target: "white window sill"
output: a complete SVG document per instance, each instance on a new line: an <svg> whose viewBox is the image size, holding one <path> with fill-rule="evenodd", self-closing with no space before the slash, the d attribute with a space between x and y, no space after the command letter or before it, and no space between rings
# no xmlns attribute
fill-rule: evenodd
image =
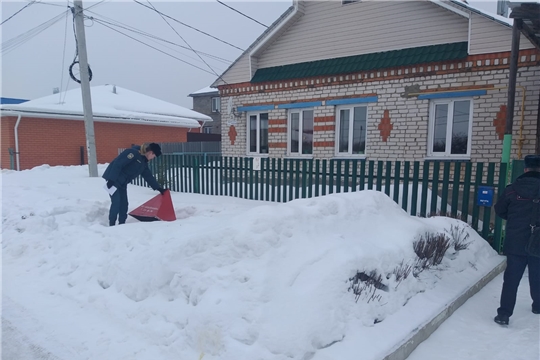
<svg viewBox="0 0 540 360"><path fill-rule="evenodd" d="M470 161L471 159L471 157L469 156L465 157L445 156L428 156L424 158L424 161Z"/></svg>
<svg viewBox="0 0 540 360"><path fill-rule="evenodd" d="M350 154L348 155L337 155L333 157L333 159L340 160L348 160L346 159L353 160L366 160L367 156L364 154L354 155L350 155Z"/></svg>
<svg viewBox="0 0 540 360"><path fill-rule="evenodd" d="M293 159L308 160L312 159L315 157L311 154L307 155L296 155L290 154L285 157L285 158L289 159Z"/></svg>
<svg viewBox="0 0 540 360"><path fill-rule="evenodd" d="M247 153L246 157L261 158L268 158L269 156L269 154L265 154L251 153Z"/></svg>

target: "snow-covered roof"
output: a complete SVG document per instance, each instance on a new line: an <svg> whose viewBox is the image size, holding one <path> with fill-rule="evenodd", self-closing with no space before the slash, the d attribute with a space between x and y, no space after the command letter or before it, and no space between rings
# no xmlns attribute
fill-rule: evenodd
<svg viewBox="0 0 540 360"><path fill-rule="evenodd" d="M91 86L92 108L94 121L105 122L113 122L129 124L138 124L188 128L200 128L199 121L208 122L212 121L211 117L186 108L113 85ZM80 87L60 94L55 94L18 104L5 104L0 106L1 115L21 115L25 117L57 118L78 120L84 118L81 91Z"/></svg>
<svg viewBox="0 0 540 360"><path fill-rule="evenodd" d="M196 91L189 94L189 96L200 95L212 93L220 94L218 89L208 86L206 87Z"/></svg>

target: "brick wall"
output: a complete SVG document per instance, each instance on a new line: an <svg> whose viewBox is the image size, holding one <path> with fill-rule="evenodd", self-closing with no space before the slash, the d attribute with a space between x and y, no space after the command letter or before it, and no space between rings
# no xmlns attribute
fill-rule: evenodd
<svg viewBox="0 0 540 360"><path fill-rule="evenodd" d="M80 165L80 147L84 146L84 153L85 163L87 163L86 140L84 125L84 120L66 120L31 118L22 118L18 130L19 138L20 165L22 170L45 164L53 166L60 165ZM139 144L143 142L186 142L188 129L169 127L95 122L94 127L96 143L97 159L98 163L108 163L118 155L118 148L128 148L133 144ZM1 168L10 168L9 147L15 149L14 128L17 117L1 117L2 144L0 149L1 155Z"/></svg>
<svg viewBox="0 0 540 360"><path fill-rule="evenodd" d="M469 61L382 71L369 72L364 74L329 77L325 79L301 79L270 84L246 86L234 85L220 89L225 104L232 95L234 106L243 106L318 101L323 101L323 106L314 107L315 125L313 158L335 158L335 106L324 106L324 101L339 98L370 96L378 95L378 103L368 103L366 158L374 160L424 160L427 156L427 146L430 100L422 100L406 94L411 92L458 91L489 88L486 95L473 97L473 116L471 161L499 161L502 153L502 140L496 126L496 119L500 116L501 106L506 106L508 88L508 53L499 53ZM536 126L540 88L540 56L530 52L522 57L518 73L513 132L512 157L517 158L519 140L521 131L522 156L535 152ZM275 128L287 128L287 111L282 109L269 110L270 126L269 142L275 144L270 150L270 157L287 157L287 133ZM246 113L241 113L241 117L237 119L235 129L238 135L233 146L229 140L229 126L224 124L222 149L225 156L246 156ZM379 126L385 114L389 116L392 129L384 142ZM526 88L522 123L523 90L521 86ZM276 122L271 119L286 120Z"/></svg>

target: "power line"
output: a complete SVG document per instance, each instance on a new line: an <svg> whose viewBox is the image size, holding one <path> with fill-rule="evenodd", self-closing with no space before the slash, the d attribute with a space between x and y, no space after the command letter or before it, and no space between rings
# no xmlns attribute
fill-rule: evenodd
<svg viewBox="0 0 540 360"><path fill-rule="evenodd" d="M27 4L26 5L11 16L2 22L1 21L0 25L2 25L18 14L26 8L34 4L36 2L35 0Z"/></svg>
<svg viewBox="0 0 540 360"><path fill-rule="evenodd" d="M27 31L26 32L6 41L1 44L1 53L5 55L19 46L23 44L39 34L59 21L67 14L69 10L67 10L60 14L59 14L43 23Z"/></svg>
<svg viewBox="0 0 540 360"><path fill-rule="evenodd" d="M152 39L161 41L181 48L191 50L191 49L187 47L167 40L151 34L137 29L128 25L122 23L113 19L108 18L111 21L107 21L102 19L93 17L88 18L95 21L100 21L104 23L124 29ZM232 63L232 61L213 55L201 51L193 50L197 53L215 60L228 64ZM107 17L96 13L92 11L86 11L98 15L106 19ZM177 50L167 47L175 52ZM115 23L111 22L112 21L116 22Z"/></svg>
<svg viewBox="0 0 540 360"><path fill-rule="evenodd" d="M178 32L174 28L165 18L161 13L159 14L166 23L186 44L207 66L215 75L219 77L219 74L200 56ZM157 10L154 5L149 0L146 1L151 5L153 9L157 12Z"/></svg>
<svg viewBox="0 0 540 360"><path fill-rule="evenodd" d="M186 24L180 21L153 8L136 0L134 0L134 2L140 5L158 13L182 25L192 29L203 34L221 42L226 44L239 50L243 51L245 50L225 41L205 32L194 27Z"/></svg>
<svg viewBox="0 0 540 360"><path fill-rule="evenodd" d="M187 64L203 71L211 74L214 75L213 73L203 68L197 66L179 58L174 56L146 43L128 35L103 23L102 22L95 19L96 22L101 25L106 27L127 37L131 39L147 46L168 56Z"/></svg>
<svg viewBox="0 0 540 360"><path fill-rule="evenodd" d="M247 15L236 9L226 4L219 0L216 0L217 2L230 9L253 21L267 28L268 28L268 26Z"/></svg>

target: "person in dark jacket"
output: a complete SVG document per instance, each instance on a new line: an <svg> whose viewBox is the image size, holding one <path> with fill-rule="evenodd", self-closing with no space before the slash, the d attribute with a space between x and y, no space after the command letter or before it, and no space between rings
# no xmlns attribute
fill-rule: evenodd
<svg viewBox="0 0 540 360"><path fill-rule="evenodd" d="M151 188L158 191L163 194L165 190L161 187L152 174L148 166L148 162L161 155L161 149L159 145L155 143L151 143L147 145L145 143L141 146L135 146L124 151L109 164L102 177L107 181L107 188L115 190L111 195L111 205L109 213L109 225L114 226L118 217L119 224L124 224L127 218L128 204L127 189L127 185L138 176L141 175Z"/></svg>
<svg viewBox="0 0 540 360"><path fill-rule="evenodd" d="M493 319L496 323L507 326L512 315L515 306L518 287L526 267L528 266L530 291L532 299L532 312L540 315L540 258L529 255L526 250L531 233L531 215L534 207L539 205L532 201L540 196L540 156L528 154L525 158L525 173L518 177L515 182L507 186L504 192L495 205L495 213L506 221L505 237L503 251L507 258L507 265L504 275L500 306L497 310L498 315Z"/></svg>

